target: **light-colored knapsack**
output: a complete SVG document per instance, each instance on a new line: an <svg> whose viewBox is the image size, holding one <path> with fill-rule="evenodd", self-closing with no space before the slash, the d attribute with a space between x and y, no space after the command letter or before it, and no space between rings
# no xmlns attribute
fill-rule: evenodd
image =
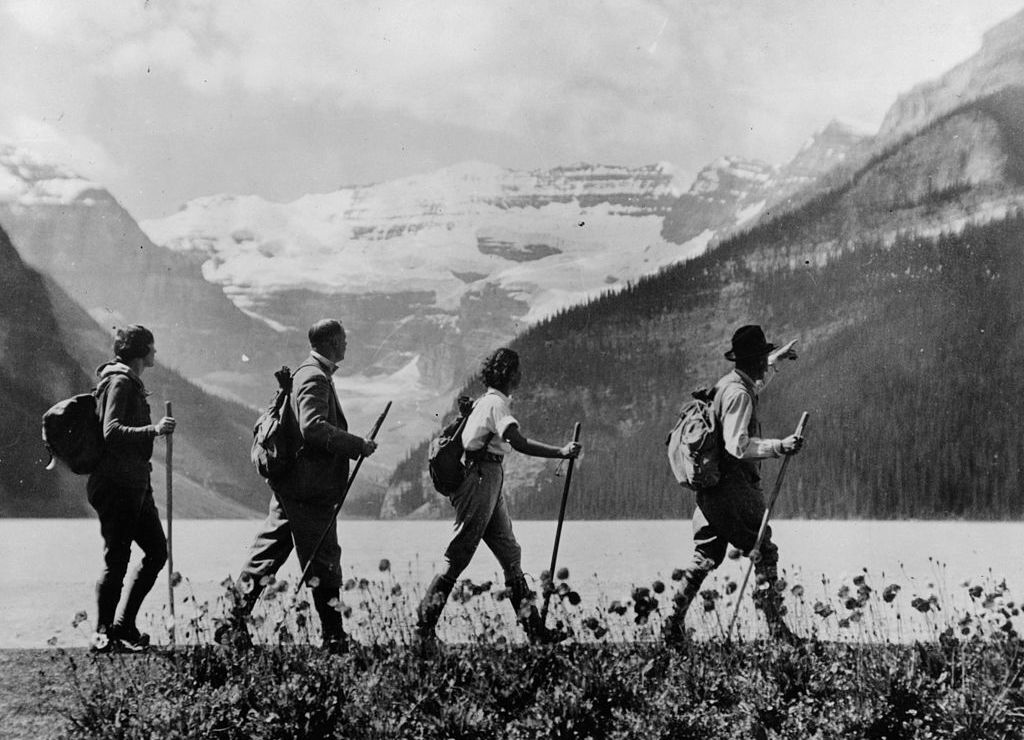
<svg viewBox="0 0 1024 740"><path fill-rule="evenodd" d="M716 485L720 477L719 460L721 449L721 438L720 423L716 414L714 400L717 388L700 388L691 394L691 398L684 403L679 412L678 420L666 439L668 460L674 476L681 486L697 491Z"/></svg>

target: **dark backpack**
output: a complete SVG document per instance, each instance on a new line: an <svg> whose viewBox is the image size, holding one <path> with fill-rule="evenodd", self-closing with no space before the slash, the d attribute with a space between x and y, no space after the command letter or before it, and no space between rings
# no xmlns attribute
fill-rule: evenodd
<svg viewBox="0 0 1024 740"><path fill-rule="evenodd" d="M253 439L250 457L260 475L269 481L275 480L288 473L294 462L301 444L294 431L295 423L290 401L292 386L292 373L288 367L283 367L274 373L278 383L278 387L267 409L258 418L253 429Z"/></svg>
<svg viewBox="0 0 1024 740"><path fill-rule="evenodd" d="M53 469L55 459L61 461L76 474L90 474L97 468L103 451L103 434L97 400L99 389L94 389L88 393L79 394L59 402L46 411L42 417L42 439L51 458L46 469Z"/></svg>
<svg viewBox="0 0 1024 740"><path fill-rule="evenodd" d="M682 405L675 425L666 438L668 460L674 476L681 486L697 491L716 485L720 478L719 459L721 448L721 436L720 425L714 406L716 388L700 388L691 394L691 398Z"/></svg>
<svg viewBox="0 0 1024 740"><path fill-rule="evenodd" d="M466 467L463 462L464 449L462 439L462 433L473 406L468 397L463 396L458 399L459 416L443 428L439 436L430 441L428 449L428 471L435 490L445 496L450 496L455 493L466 477Z"/></svg>

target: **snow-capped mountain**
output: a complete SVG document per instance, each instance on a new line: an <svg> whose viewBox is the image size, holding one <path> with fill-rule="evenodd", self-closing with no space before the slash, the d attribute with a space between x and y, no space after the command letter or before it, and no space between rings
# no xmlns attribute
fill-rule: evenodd
<svg viewBox="0 0 1024 740"><path fill-rule="evenodd" d="M289 203L274 203L255 196L218 195L189 201L175 214L140 224L153 242L202 262L203 277L223 290L239 308L279 331L300 331L321 314L340 317L350 333L350 355L336 381L346 397L369 415L389 394L411 407L404 425L409 445L431 432L450 401L449 395L475 368L480 357L538 320L704 251L711 240L760 214L785 168L724 157L704 170L690 187L665 163L633 168L582 164L540 171L517 171L472 161L419 176L305 196Z"/></svg>
<svg viewBox="0 0 1024 740"><path fill-rule="evenodd" d="M406 408L403 425L410 445L430 432L451 401L446 395L468 375L485 352L507 341L528 324L661 267L702 252L711 233L678 245L661 237L663 218L683 190L670 165L635 168L582 165L532 172L513 171L473 161L420 176L306 196L289 203L274 203L255 196L213 196L188 202L174 215L140 224L154 242L202 263L203 277L222 288L238 307L281 332L301 331L322 314L342 318L350 335L350 354L336 380L347 402L370 417L385 400L398 398Z"/></svg>
<svg viewBox="0 0 1024 740"><path fill-rule="evenodd" d="M579 166L535 173L515 172L479 163L466 163L427 175L300 198L292 203L272 203L255 196L218 196L190 201L176 215L140 224L157 244L205 258L204 277L222 286L239 306L263 318L276 328L289 323L287 316L273 310L273 294L299 289L325 294L365 295L430 293L429 306L444 312L455 312L466 294L487 285L524 304L518 314L527 323L619 281L687 256L687 251L659 238L661 219L679 193L671 171L665 165L639 169Z"/></svg>
<svg viewBox="0 0 1024 740"><path fill-rule="evenodd" d="M268 380L282 359L276 354L283 348L278 333L241 312L218 287L204 280L197 259L155 246L107 190L59 163L33 154L30 148L0 140L0 222L26 264L52 278L102 326L141 322L156 334L161 360L202 386L256 405L268 394Z"/></svg>

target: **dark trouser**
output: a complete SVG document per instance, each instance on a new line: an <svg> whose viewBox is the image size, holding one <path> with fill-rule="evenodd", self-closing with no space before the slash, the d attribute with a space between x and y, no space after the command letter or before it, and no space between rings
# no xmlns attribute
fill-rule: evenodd
<svg viewBox="0 0 1024 740"><path fill-rule="evenodd" d="M708 574L723 562L730 544L748 556L754 547L765 509L764 497L758 483L741 469L728 472L717 485L697 493L693 522L694 553L674 600L675 610L670 620L670 629L681 630L683 618ZM754 603L763 610L770 623L781 622L781 596L775 588L777 579L778 548L771 539L772 531L768 526L760 547L760 557L754 565L758 583L753 592Z"/></svg>
<svg viewBox="0 0 1024 740"><path fill-rule="evenodd" d="M154 501L151 487L126 487L109 478L92 475L87 484L88 500L99 516L101 531L104 543L104 569L96 585L97 603L97 631L106 631L115 624L133 627L142 602L153 586L167 559L167 542ZM129 561L132 541L143 550L144 557L131 576L127 596L118 614L118 606Z"/></svg>
<svg viewBox="0 0 1024 740"><path fill-rule="evenodd" d="M236 607L236 617L250 613L262 590L261 579L275 574L295 549L302 570L313 559L306 581L316 583L312 589L314 604L320 618L325 640L339 639L343 630L341 614L336 607L341 585L341 550L337 536L337 528L333 524L333 504L323 501L301 501L275 494L271 499L268 514L250 549L249 558L243 567L238 586L241 598ZM327 533L315 554L313 549L326 528Z"/></svg>

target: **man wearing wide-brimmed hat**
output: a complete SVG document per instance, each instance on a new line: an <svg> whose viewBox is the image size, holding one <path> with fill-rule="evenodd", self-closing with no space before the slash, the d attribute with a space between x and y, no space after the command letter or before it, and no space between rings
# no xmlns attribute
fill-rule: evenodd
<svg viewBox="0 0 1024 740"><path fill-rule="evenodd" d="M684 617L706 576L723 562L729 543L746 554L754 548L766 504L760 487L759 460L798 453L804 440L794 434L782 439L762 438L757 414L758 393L765 385L770 370L773 374L781 359L796 359L791 343L781 348L767 341L760 325L745 325L736 330L725 358L735 363L735 368L719 380L714 389L713 409L721 431L722 450L719 457L719 482L697 492L693 520L694 554L692 563L684 570L680 588L675 596L673 613L666 620L664 634L666 641L677 644L685 640ZM793 636L783 620L782 597L776 588L778 552L768 527L755 566L758 587L754 590L755 604L764 611L773 637L792 640Z"/></svg>

